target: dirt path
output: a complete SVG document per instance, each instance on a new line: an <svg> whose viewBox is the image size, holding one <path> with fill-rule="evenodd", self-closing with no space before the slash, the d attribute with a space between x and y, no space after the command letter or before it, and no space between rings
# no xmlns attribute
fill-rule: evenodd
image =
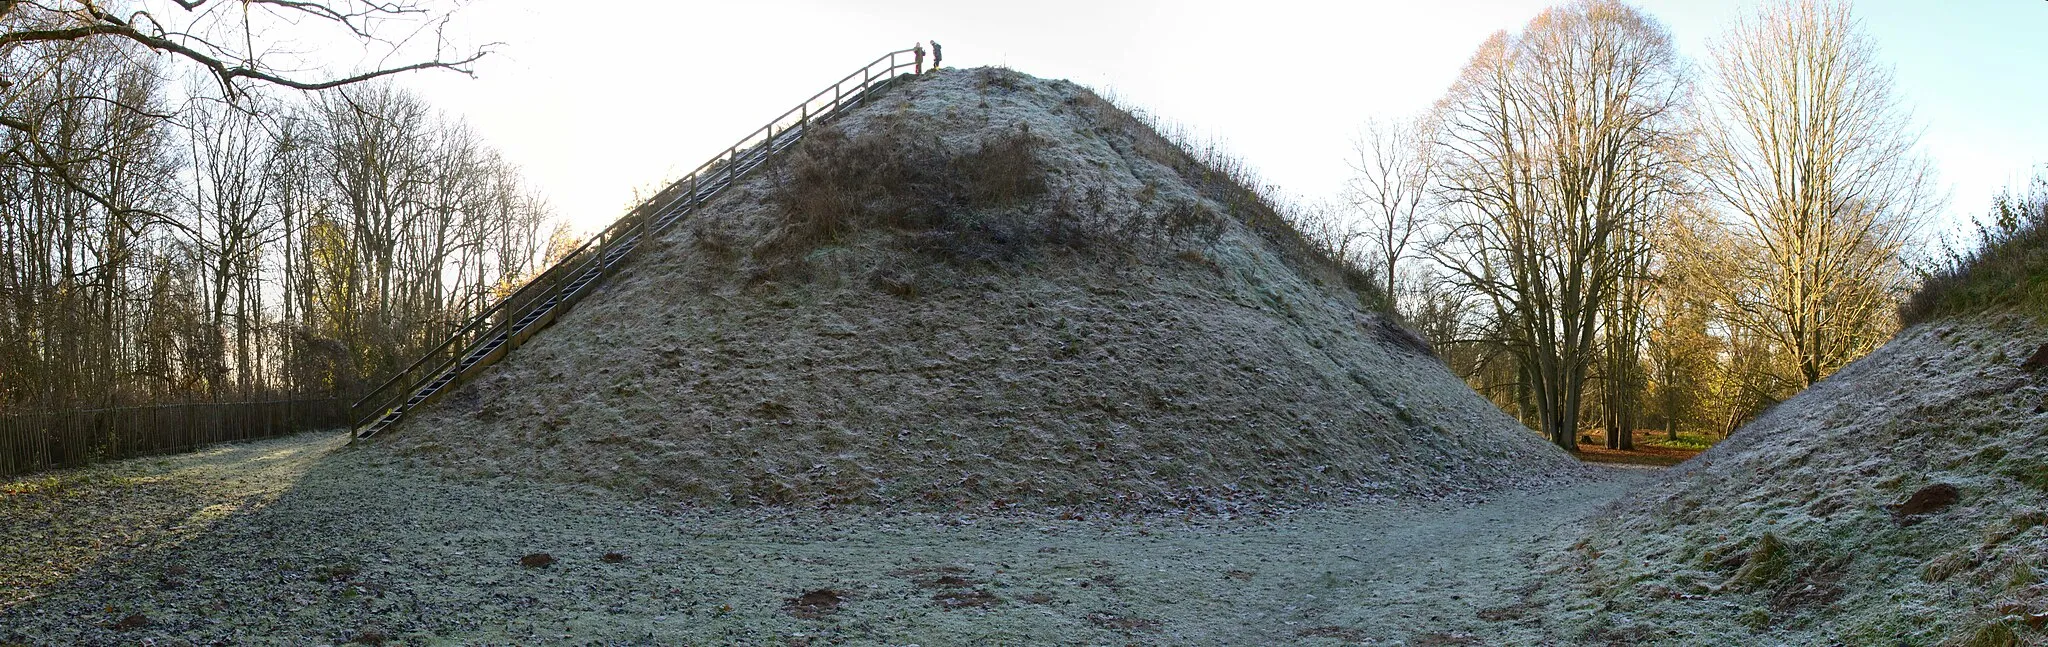
<svg viewBox="0 0 2048 647"><path fill-rule="evenodd" d="M1536 551L1561 550L1585 516L1641 479L1647 472L1604 468L1588 481L1463 503L1366 503L1252 519L1070 519L1012 513L955 515L666 511L601 493L510 483L450 483L399 467L371 465L346 450L304 470L226 470L253 488L284 491L273 503L242 496L235 511L195 532L161 537L34 588L40 597L0 607L0 644L205 644L228 638L244 644L314 644L383 637L391 644L1479 644L1528 644L1544 641L1539 615L1523 609ZM216 479L222 474L172 468L138 477L205 510L233 498L178 479ZM252 445L223 454L259 465L334 447L334 436L316 435ZM59 511L73 527L92 526L95 507ZM43 541L10 524L0 546ZM521 568L520 557L540 551L557 560L546 568Z"/></svg>

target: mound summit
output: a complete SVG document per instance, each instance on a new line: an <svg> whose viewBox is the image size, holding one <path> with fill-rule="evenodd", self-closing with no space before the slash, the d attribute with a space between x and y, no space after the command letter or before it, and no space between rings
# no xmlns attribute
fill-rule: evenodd
<svg viewBox="0 0 2048 647"><path fill-rule="evenodd" d="M1290 505L1359 494L1436 494L1572 473L1575 463L1465 387L1412 332L1375 308L1383 300L1363 278L1317 251L1260 197L1081 86L988 68L924 74L853 110L656 240L578 306L503 362L422 412L373 450L469 477L515 476L584 483L703 505L900 505L936 508L1059 505L1144 510Z"/></svg>

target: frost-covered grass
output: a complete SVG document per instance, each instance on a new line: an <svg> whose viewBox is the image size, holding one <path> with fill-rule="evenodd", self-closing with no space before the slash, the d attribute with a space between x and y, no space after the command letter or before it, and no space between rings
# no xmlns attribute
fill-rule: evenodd
<svg viewBox="0 0 2048 647"><path fill-rule="evenodd" d="M2048 536L2048 377L2016 367L2048 338L2048 331L2026 317L2004 316L1969 320L1943 320L1909 329L1884 347L1761 416L1729 439L1626 499L1593 528L1570 556L1552 563L1560 576L1542 598L1557 608L1585 611L1577 634L1588 639L1683 644L2004 645L2047 641L2048 589L2041 577ZM1907 515L1913 501L1945 501L1942 492L1954 493L1954 503Z"/></svg>
<svg viewBox="0 0 2048 647"><path fill-rule="evenodd" d="M1471 391L1338 267L1324 261L1257 195L1079 85L997 69L945 70L899 85L834 122L799 150L741 182L643 247L590 295L506 358L374 441L380 452L462 477L515 476L583 484L709 506L922 506L929 509L1059 506L1100 510L1240 510L1373 494L1434 493L1570 475L1575 463Z"/></svg>
<svg viewBox="0 0 2048 647"><path fill-rule="evenodd" d="M1069 515L1023 511L964 513L678 509L588 488L531 481L460 482L363 460L365 453L345 450L297 472L265 472L260 452L243 452L238 477L285 488L273 503L240 507L198 532L162 537L85 565L67 578L31 587L35 598L0 606L0 644L335 644L352 640L390 645L525 644L685 645L690 644L926 645L981 644L1538 644L1558 622L1530 604L1538 554L1564 550L1588 513L1641 480L1641 471L1608 470L1576 482L1438 501L1375 500L1245 517L1169 515ZM236 500L232 493L204 494L217 474L174 469L137 485L205 508ZM301 458L334 448L334 437L305 436L260 444ZM70 508L58 515L77 528L130 524L97 508ZM521 557L543 551L555 559L545 568L522 568Z"/></svg>
<svg viewBox="0 0 2048 647"><path fill-rule="evenodd" d="M84 570L118 563L136 551L205 532L227 512L262 505L288 487L314 462L346 437L342 434L320 433L240 444L222 445L178 456L143 458L0 481L0 605L13 605Z"/></svg>

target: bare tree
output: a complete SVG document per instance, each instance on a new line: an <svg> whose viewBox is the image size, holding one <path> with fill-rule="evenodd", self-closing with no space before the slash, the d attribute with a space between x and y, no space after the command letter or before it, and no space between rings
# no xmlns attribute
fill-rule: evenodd
<svg viewBox="0 0 2048 647"><path fill-rule="evenodd" d="M71 110L79 102L103 103L146 119L169 120L178 112L158 103L107 94L39 96L30 89L60 70L73 51L110 52L137 62L162 58L183 62L212 78L226 99L240 99L253 87L279 87L320 91L416 70L445 69L468 73L472 64L487 54L488 46L457 51L439 36L447 18L411 0L190 0L106 2L99 0L0 0L0 89L0 130L18 132L29 142L48 140L47 122L36 115ZM46 146L18 146L4 152L20 163L38 167L61 185L110 210L135 210L123 216L162 218L163 214L119 203L79 177L73 165L85 155L60 155ZM421 60L352 73L328 75L299 71L318 64L299 52L318 51L338 40L353 41L384 61L417 55Z"/></svg>
<svg viewBox="0 0 2048 647"><path fill-rule="evenodd" d="M505 161L458 122L436 117L421 101L375 82L304 99L264 88L350 84L383 74L307 80L275 74L226 74L170 49L156 52L137 33L193 44L214 38L225 46L195 52L276 52L263 34L300 34L307 23L364 27L412 11L399 3L346 8L339 2L181 2L167 11L190 15L189 28L169 29L150 16L154 3L125 4L118 16L133 33L79 25L91 16L117 16L97 3L0 1L0 408L101 406L185 398L255 396L284 391L343 392L435 336L434 324L479 312L487 295L532 273L547 209ZM310 12L324 7L334 12L277 32L242 14ZM183 95L162 87L182 69L199 80ZM231 56L230 70L269 70L273 62ZM231 101L191 100L218 85Z"/></svg>
<svg viewBox="0 0 2048 647"><path fill-rule="evenodd" d="M7 296L0 308L0 345L8 357L0 365L0 397L64 407L114 395L92 386L108 384L127 370L118 360L128 341L118 333L134 325L139 304L129 296L154 246L146 231L150 222L135 215L163 210L170 204L159 187L175 172L162 122L145 116L159 104L160 71L109 47L65 43L40 49L33 57L0 57L0 79L21 79L16 73L35 65L43 74L32 83L16 82L0 93L8 105L35 106L16 119L31 124L30 130L0 128L0 274L0 295Z"/></svg>
<svg viewBox="0 0 2048 647"><path fill-rule="evenodd" d="M488 47L456 51L440 37L446 19L421 4L405 0L192 0L108 2L97 0L0 0L0 57L20 46L44 43L107 40L125 41L189 62L216 80L227 94L235 95L249 82L307 90L328 89L414 70L443 69L463 71L486 54ZM423 60L343 75L307 76L285 69L303 62L287 53L309 47L305 42L272 40L272 29L282 26L289 36L300 40L342 38L395 53L423 34L432 33L431 53ZM13 121L0 121L0 126L17 127ZM403 33L387 34L394 25Z"/></svg>
<svg viewBox="0 0 2048 647"><path fill-rule="evenodd" d="M1682 170L1673 154L1678 109L1685 100L1686 80L1667 33L1650 18L1617 1L1583 0L1540 13L1520 35L1496 34L1481 47L1437 109L1442 198L1447 202L1447 236L1431 244L1431 256L1457 275L1464 286L1488 301L1505 337L1501 342L1516 358L1545 435L1558 446L1573 451L1585 380L1594 357L1601 313L1632 266L1625 241L1630 231L1641 231L1657 199L1672 190L1672 178Z"/></svg>
<svg viewBox="0 0 2048 647"><path fill-rule="evenodd" d="M1601 345L1604 352L1602 413L1607 448L1625 451L1633 450L1633 434L1638 425L1649 381L1644 369L1645 349L1649 335L1647 310L1658 279L1653 273L1661 256L1656 233L1666 228L1670 206L1668 200L1655 200L1642 205L1646 212L1644 217L1632 218L1618 231L1611 248L1616 269L1613 288L1606 301L1601 316Z"/></svg>
<svg viewBox="0 0 2048 647"><path fill-rule="evenodd" d="M1426 121L1419 119L1391 122L1373 118L1368 122L1353 146L1355 158L1349 162L1354 174L1345 188L1352 207L1364 215L1370 248L1369 255L1380 275L1386 294L1393 298L1400 293L1397 284L1400 266L1423 227L1430 188L1435 179L1435 161L1431 151L1432 134Z"/></svg>
<svg viewBox="0 0 2048 647"><path fill-rule="evenodd" d="M1881 342L1892 324L1888 319L1905 279L1899 255L1915 224L1930 208L1931 166L1916 153L1917 133L1893 91L1890 71L1877 60L1875 44L1858 28L1846 3L1823 0L1786 0L1770 3L1732 27L1712 48L1713 72L1703 122L1706 184L1733 215L1725 224L1735 235L1738 278L1725 296L1732 322L1769 341L1793 360L1798 387L1810 385Z"/></svg>
<svg viewBox="0 0 2048 647"><path fill-rule="evenodd" d="M203 336L207 345L220 351L209 354L202 372L210 395L221 396L232 373L235 387L245 393L254 389L261 320L261 256L266 246L281 235L279 218L266 191L274 187L268 181L271 145L253 114L210 104L192 111L189 159L195 181L190 191L185 230L191 232L182 242L204 288L202 305L209 317Z"/></svg>

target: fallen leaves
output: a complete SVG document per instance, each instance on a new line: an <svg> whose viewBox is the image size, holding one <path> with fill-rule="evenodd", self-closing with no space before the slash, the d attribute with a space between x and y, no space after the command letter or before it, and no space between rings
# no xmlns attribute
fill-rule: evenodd
<svg viewBox="0 0 2048 647"><path fill-rule="evenodd" d="M2030 356L2019 365L2020 370L2027 371L2037 371L2043 368L2048 368L2048 344L2043 344L2036 349Z"/></svg>
<svg viewBox="0 0 2048 647"><path fill-rule="evenodd" d="M1508 606L1480 609L1475 613L1479 619L1489 622L1502 622L1521 619L1527 614L1528 610L1525 605L1510 605Z"/></svg>
<svg viewBox="0 0 2048 647"><path fill-rule="evenodd" d="M1448 633L1438 632L1432 632L1419 635L1413 638L1409 644L1419 647L1445 647L1457 645L1477 645L1482 643L1477 637L1470 634L1459 632Z"/></svg>
<svg viewBox="0 0 2048 647"><path fill-rule="evenodd" d="M981 583L966 576L972 571L960 567L947 565L900 570L891 574L897 577L911 579L921 589L943 589L932 596L932 600L945 609L983 608L999 604L1003 599L981 587Z"/></svg>
<svg viewBox="0 0 2048 647"><path fill-rule="evenodd" d="M557 560L548 553L542 552L529 554L520 558L519 563L522 567L529 568L546 568L554 564Z"/></svg>

